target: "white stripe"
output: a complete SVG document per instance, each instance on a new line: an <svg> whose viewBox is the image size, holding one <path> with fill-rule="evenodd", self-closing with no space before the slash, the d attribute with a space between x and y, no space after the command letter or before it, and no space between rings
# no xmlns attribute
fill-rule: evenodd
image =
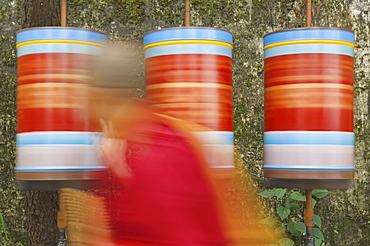
<svg viewBox="0 0 370 246"><path fill-rule="evenodd" d="M47 44L37 44L22 46L17 49L17 57L30 54L47 53L73 53L78 54L95 55L97 56L102 54L104 50L103 48L88 45L74 44L53 43Z"/></svg>
<svg viewBox="0 0 370 246"><path fill-rule="evenodd" d="M233 145L234 143L234 136L233 132L225 131L196 131L198 132L193 132L193 133L197 138L200 141L205 144L218 144Z"/></svg>
<svg viewBox="0 0 370 246"><path fill-rule="evenodd" d="M70 166L101 166L102 164L98 157L99 155L100 147L91 145L45 145L29 145L17 147L17 167L42 167L53 166L57 167Z"/></svg>
<svg viewBox="0 0 370 246"><path fill-rule="evenodd" d="M232 56L232 50L231 48L219 45L205 44L177 44L175 45L169 45L161 46L150 48L145 51L145 59L152 57L166 55L191 54L205 54L218 55L227 56L231 58Z"/></svg>
<svg viewBox="0 0 370 246"><path fill-rule="evenodd" d="M208 144L202 144L202 149L207 163L209 167L214 168L229 166L234 166L234 146L232 145L228 145Z"/></svg>
<svg viewBox="0 0 370 246"><path fill-rule="evenodd" d="M264 145L264 165L272 165L295 166L354 166L354 146L326 145L295 145Z"/></svg>

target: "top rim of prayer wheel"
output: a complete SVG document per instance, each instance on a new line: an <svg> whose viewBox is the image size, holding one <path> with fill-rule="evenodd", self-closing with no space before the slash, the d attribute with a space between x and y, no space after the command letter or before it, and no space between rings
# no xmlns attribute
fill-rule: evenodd
<svg viewBox="0 0 370 246"><path fill-rule="evenodd" d="M144 46L150 44L158 42L168 41L175 40L187 40L192 39L209 40L213 40L222 41L231 44L233 44L232 36L231 32L224 29L219 28L207 27L171 27L169 28L165 28L158 30L154 30L149 32L144 35ZM208 30L214 32L218 33L211 33L204 30ZM159 32L162 35L158 35Z"/></svg>
<svg viewBox="0 0 370 246"><path fill-rule="evenodd" d="M299 40L335 40L349 42L355 44L355 39L354 32L350 30L341 28L325 27L304 27L302 28L295 28L279 30L265 34L263 37L264 41L264 46L270 45L270 44L288 41Z"/></svg>
<svg viewBox="0 0 370 246"><path fill-rule="evenodd" d="M302 27L298 28L293 28L277 30L272 32L270 32L262 36L264 37L271 34L282 32L288 31L303 30L308 30L321 29L338 30L346 31L354 33L355 32L349 29L342 28L330 27Z"/></svg>
<svg viewBox="0 0 370 246"><path fill-rule="evenodd" d="M21 32L29 30L42 29L72 29L83 30L95 32L103 34L108 36L108 34L101 31L90 29L74 27L70 27L54 26L44 26L40 27L36 27L26 28L20 30L16 32L17 34Z"/></svg>

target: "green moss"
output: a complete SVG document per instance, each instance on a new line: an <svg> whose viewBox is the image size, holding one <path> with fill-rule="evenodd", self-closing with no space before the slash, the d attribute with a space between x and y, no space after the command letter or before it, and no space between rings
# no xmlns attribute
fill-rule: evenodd
<svg viewBox="0 0 370 246"><path fill-rule="evenodd" d="M24 222L25 218L22 193L16 189L16 185L14 169L15 165L15 151L16 117L15 113L16 109L15 103L16 99L16 81L15 76L8 73L0 73L0 82L1 80L0 95L1 100L0 107L0 189L0 211L2 214L8 235L8 240L5 236L5 231L0 229L0 245L27 245L27 240L25 237L25 229Z"/></svg>
<svg viewBox="0 0 370 246"><path fill-rule="evenodd" d="M263 129L264 119L263 96L263 63L262 38L264 34L275 30L305 26L305 0L282 0L278 1L264 0L191 0L191 23L195 26L206 26L224 28L232 32L234 39L233 64L235 143L242 162L237 172L243 177L252 177L255 186L264 189L264 180L262 171L263 159ZM369 68L368 64L369 56L367 49L370 38L367 31L370 23L369 13L364 5L355 5L356 1L339 0L313 1L313 26L329 26L354 29L358 45L356 49L356 113L355 117L356 139L356 163L357 169L353 189L346 191L335 191L317 204L316 213L322 217L324 234L327 240L326 245L370 245L370 228L368 221L370 210L370 185L368 178L370 171L370 128L368 102L370 95L368 83ZM24 236L24 215L21 193L16 191L14 177L15 153L15 64L15 32L19 30L21 1L4 0L0 6L0 23L2 31L0 35L0 81L1 85L0 96L1 100L0 109L0 176L0 212L4 214L5 222L10 233L10 239L6 240L0 229L0 245L27 245ZM95 29L108 33L112 39L141 40L144 33L159 28L183 26L183 0L69 0L68 5L68 25L78 27ZM359 15L354 16L350 9L359 10ZM302 216L303 212L294 215L298 221ZM276 206L278 201L271 201L270 206Z"/></svg>
<svg viewBox="0 0 370 246"><path fill-rule="evenodd" d="M115 9L115 11L114 15L112 15L108 16L108 19L113 20L116 15L118 17L117 18L121 23L126 24L138 24L142 23L143 19L145 19L145 0L121 0L117 1L110 1L112 2Z"/></svg>

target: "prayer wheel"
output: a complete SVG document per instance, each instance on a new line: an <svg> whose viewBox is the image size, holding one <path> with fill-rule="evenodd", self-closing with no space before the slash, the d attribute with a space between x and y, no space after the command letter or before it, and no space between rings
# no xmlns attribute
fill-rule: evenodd
<svg viewBox="0 0 370 246"><path fill-rule="evenodd" d="M20 30L17 34L18 83L17 88L17 158L16 175L20 185L20 189L29 190L51 190L63 187L86 188L91 188L105 176L106 167L102 165L97 156L98 150L97 144L101 134L94 132L97 130L89 120L88 103L88 89L92 81L91 71L93 62L102 52L108 41L107 35L96 31L76 28L60 27L39 27Z"/></svg>
<svg viewBox="0 0 370 246"><path fill-rule="evenodd" d="M320 188L333 189L344 189L349 187L354 176L354 168L353 96L354 70L354 33L349 30L334 28L321 28L313 27L282 30L264 35L265 93L264 169L264 174L271 186L280 187L312 189Z"/></svg>
<svg viewBox="0 0 370 246"><path fill-rule="evenodd" d="M232 86L232 34L226 30L204 27L183 27L179 28L171 28L150 32L144 36L145 61L146 69L146 97L151 100L161 113L203 126L202 130L194 130L194 134L199 138L204 149L209 166L218 170L228 170L234 168L233 159L233 129Z"/></svg>

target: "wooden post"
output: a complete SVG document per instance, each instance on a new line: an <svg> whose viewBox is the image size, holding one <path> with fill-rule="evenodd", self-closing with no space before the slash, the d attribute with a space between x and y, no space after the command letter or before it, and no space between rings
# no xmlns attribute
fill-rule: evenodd
<svg viewBox="0 0 370 246"><path fill-rule="evenodd" d="M64 197L62 191L59 191L59 210L57 214L57 226L59 230L59 232L58 245L62 246L66 246L67 244L67 240L65 234L65 230L67 226L67 215L65 210Z"/></svg>
<svg viewBox="0 0 370 246"><path fill-rule="evenodd" d="M312 0L306 0L306 27L311 27L312 25Z"/></svg>
<svg viewBox="0 0 370 246"><path fill-rule="evenodd" d="M65 213L64 198L62 192L59 191L59 210L57 216L57 225L59 229L65 229L67 225L66 212Z"/></svg>
<svg viewBox="0 0 370 246"><path fill-rule="evenodd" d="M59 245L63 246L67 245L67 241L65 235L65 230L67 226L67 221L66 214L64 206L64 199L63 195L61 191L59 191L59 210L57 214L57 226L59 230L58 246ZM67 0L60 0L60 14L61 26L66 28L67 24Z"/></svg>
<svg viewBox="0 0 370 246"><path fill-rule="evenodd" d="M306 236L304 240L304 245L307 246L313 246L315 245L313 235L314 219L314 212L312 206L312 191L313 190L310 189L306 190L306 207L304 213L304 221L306 228Z"/></svg>
<svg viewBox="0 0 370 246"><path fill-rule="evenodd" d="M315 242L313 236L314 218L314 211L312 207L312 190L307 188L306 193L306 207L304 211L304 221L306 228L306 237L304 240L304 245L307 246L314 246ZM312 27L312 1L310 0L306 0L306 27Z"/></svg>
<svg viewBox="0 0 370 246"><path fill-rule="evenodd" d="M67 25L67 0L62 0L60 1L61 13L60 12L61 20L61 25L62 27L66 27Z"/></svg>
<svg viewBox="0 0 370 246"><path fill-rule="evenodd" d="M190 27L190 0L185 0L185 6L184 19L184 23L185 27Z"/></svg>
<svg viewBox="0 0 370 246"><path fill-rule="evenodd" d="M304 219L306 227L314 227L313 216L314 218L314 212L312 208L312 190L306 190L306 207L304 215Z"/></svg>

